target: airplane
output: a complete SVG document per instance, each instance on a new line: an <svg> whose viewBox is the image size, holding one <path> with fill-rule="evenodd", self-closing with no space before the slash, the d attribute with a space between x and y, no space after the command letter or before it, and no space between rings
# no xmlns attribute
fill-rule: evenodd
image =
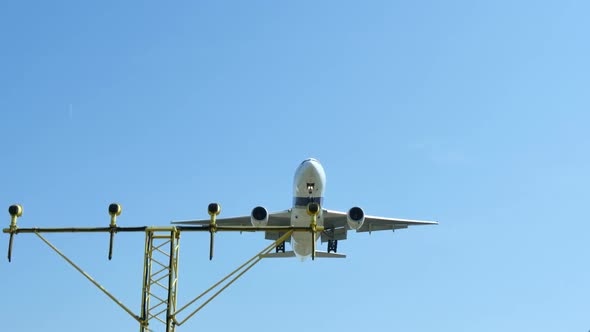
<svg viewBox="0 0 590 332"><path fill-rule="evenodd" d="M347 233L350 229L359 232L367 232L402 229L410 226L439 224L435 221L427 221L367 216L360 207L353 207L346 212L335 211L320 208L323 204L326 179L324 168L318 160L313 158L308 158L302 162L295 171L293 190L293 205L291 209L273 213L269 213L263 206L254 207L249 216L216 219L217 226L249 226L253 227L278 226L310 227L310 219L308 210L311 205L317 204L317 226L323 226L324 230L318 233L313 241L308 232L294 232L287 241L291 243L292 251L285 251L285 242L278 244L274 253L269 253L264 257L297 257L304 261L307 257L336 258L345 258L346 255L337 253L338 241L347 239ZM211 222L209 218L205 220L197 220L177 221L172 223L186 225L207 225ZM265 231L265 240L277 240L286 232L270 231ZM318 239L321 239L321 243L328 243L326 252L318 251L312 252Z"/></svg>

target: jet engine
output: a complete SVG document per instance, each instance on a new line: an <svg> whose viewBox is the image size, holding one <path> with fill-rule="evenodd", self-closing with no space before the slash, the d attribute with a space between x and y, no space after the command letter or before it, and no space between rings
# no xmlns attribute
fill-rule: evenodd
<svg viewBox="0 0 590 332"><path fill-rule="evenodd" d="M347 221L350 228L356 230L360 228L363 225L365 217L364 212L360 207L353 207L348 211L347 216Z"/></svg>
<svg viewBox="0 0 590 332"><path fill-rule="evenodd" d="M254 227L263 227L267 225L269 216L267 211L264 207L258 206L252 210L251 215L251 222Z"/></svg>

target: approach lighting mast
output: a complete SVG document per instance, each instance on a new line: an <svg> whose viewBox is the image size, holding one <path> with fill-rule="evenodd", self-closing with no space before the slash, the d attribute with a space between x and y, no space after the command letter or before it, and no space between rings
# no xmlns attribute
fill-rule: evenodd
<svg viewBox="0 0 590 332"><path fill-rule="evenodd" d="M114 203L109 205L110 222L108 227L32 228L19 228L16 221L23 215L23 208L20 204L11 205L8 210L11 217L9 228L3 229L3 233L9 234L8 261L12 260L14 236L18 234L34 234L120 307L139 323L140 332L155 331L158 325L164 327L164 331L171 332L183 324L279 245L283 244L294 232L310 232L314 240L317 233L323 231L323 227L316 224L316 219L321 207L316 203L310 203L307 209L310 219L310 227L278 226L253 227L249 226L218 226L215 219L221 211L221 206L216 203L209 204L210 225L187 226L158 226L120 227L117 223L117 217L121 215L122 209L121 205ZM112 259L115 234L126 232L145 232L144 262L140 313L136 314L114 296L45 238L42 233L73 233L109 233L108 260ZM181 232L210 232L209 258L213 259L215 234L219 231L279 231L282 235L278 239L195 298L180 308L177 307L177 296L180 238ZM201 304L190 312L185 310L197 303L201 299ZM203 297L217 288L217 290L204 301ZM185 317L180 319L179 314L187 312Z"/></svg>

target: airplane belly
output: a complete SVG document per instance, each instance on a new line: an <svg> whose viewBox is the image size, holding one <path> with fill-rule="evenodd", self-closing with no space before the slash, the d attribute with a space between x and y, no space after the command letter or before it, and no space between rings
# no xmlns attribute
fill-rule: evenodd
<svg viewBox="0 0 590 332"><path fill-rule="evenodd" d="M294 232L292 236L291 243L294 251L297 256L306 257L311 256L312 252L312 235L308 232ZM291 218L291 225L297 227L306 227L310 226L311 222L311 217L307 215L306 208L301 208L297 207L293 208ZM317 220L317 224L320 226L323 226L323 219L320 214ZM320 235L319 233L315 235L315 240L319 239Z"/></svg>

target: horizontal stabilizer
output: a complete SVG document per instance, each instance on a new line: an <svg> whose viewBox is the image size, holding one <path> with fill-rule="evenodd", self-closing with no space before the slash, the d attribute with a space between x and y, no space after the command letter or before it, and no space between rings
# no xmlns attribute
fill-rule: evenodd
<svg viewBox="0 0 590 332"><path fill-rule="evenodd" d="M294 257L296 256L294 252L292 251L285 251L287 252L269 253L263 256L263 258L285 258ZM346 254L329 253L321 251L316 251L316 253L315 257L318 258L346 258Z"/></svg>
<svg viewBox="0 0 590 332"><path fill-rule="evenodd" d="M296 256L294 252L292 251L285 251L287 252L283 252L269 253L263 256L263 258L283 258L294 257Z"/></svg>
<svg viewBox="0 0 590 332"><path fill-rule="evenodd" d="M346 258L346 254L331 253L320 251L316 251L316 258Z"/></svg>

